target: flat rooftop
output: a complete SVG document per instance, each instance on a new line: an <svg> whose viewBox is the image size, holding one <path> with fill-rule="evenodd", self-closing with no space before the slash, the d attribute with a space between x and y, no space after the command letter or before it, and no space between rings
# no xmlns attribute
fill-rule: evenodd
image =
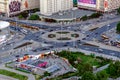
<svg viewBox="0 0 120 80"><path fill-rule="evenodd" d="M72 9L60 12L55 13L51 15L45 15L38 13L36 13L45 18L50 18L58 20L71 20L82 17L83 16L87 15L88 16L96 12L93 11L85 10L75 8L74 10L74 8Z"/></svg>

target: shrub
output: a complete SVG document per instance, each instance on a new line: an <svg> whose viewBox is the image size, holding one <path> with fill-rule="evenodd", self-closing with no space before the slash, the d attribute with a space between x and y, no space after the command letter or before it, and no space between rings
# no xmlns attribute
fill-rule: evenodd
<svg viewBox="0 0 120 80"><path fill-rule="evenodd" d="M23 15L20 14L18 17L20 19L24 18Z"/></svg>
<svg viewBox="0 0 120 80"><path fill-rule="evenodd" d="M117 25L116 31L119 33L120 33L120 21Z"/></svg>
<svg viewBox="0 0 120 80"><path fill-rule="evenodd" d="M34 14L30 16L29 19L30 20L39 20L39 16L36 14Z"/></svg>

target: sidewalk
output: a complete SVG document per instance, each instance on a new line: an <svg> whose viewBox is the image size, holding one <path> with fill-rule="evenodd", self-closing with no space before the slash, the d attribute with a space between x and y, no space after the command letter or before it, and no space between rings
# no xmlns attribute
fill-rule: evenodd
<svg viewBox="0 0 120 80"><path fill-rule="evenodd" d="M115 47L113 46L107 45L93 41L86 41L86 43L93 45L100 46L98 47L106 49L116 51L120 52L120 48Z"/></svg>

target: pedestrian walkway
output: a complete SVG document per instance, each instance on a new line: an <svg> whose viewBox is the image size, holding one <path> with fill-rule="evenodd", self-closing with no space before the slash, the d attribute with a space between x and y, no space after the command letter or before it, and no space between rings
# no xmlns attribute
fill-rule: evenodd
<svg viewBox="0 0 120 80"><path fill-rule="evenodd" d="M105 65L99 68L96 68L98 69L92 72L95 73L96 73L101 71L107 68L108 68L109 64Z"/></svg>

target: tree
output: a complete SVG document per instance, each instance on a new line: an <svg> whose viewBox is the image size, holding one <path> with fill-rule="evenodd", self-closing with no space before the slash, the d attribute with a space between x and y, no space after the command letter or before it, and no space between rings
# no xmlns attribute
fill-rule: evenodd
<svg viewBox="0 0 120 80"><path fill-rule="evenodd" d="M117 10L117 14L120 14L120 6Z"/></svg>
<svg viewBox="0 0 120 80"><path fill-rule="evenodd" d="M103 71L99 72L96 74L97 80L108 80L108 73L107 75L106 71Z"/></svg>
<svg viewBox="0 0 120 80"><path fill-rule="evenodd" d="M78 72L79 74L77 75L80 75L84 73L85 72L83 66L84 65L78 64L77 66Z"/></svg>
<svg viewBox="0 0 120 80"><path fill-rule="evenodd" d="M44 73L45 78L47 76L48 76L52 75L48 72L46 70Z"/></svg>
<svg viewBox="0 0 120 80"><path fill-rule="evenodd" d="M118 61L117 60L114 64L114 65L116 69L116 73L117 77L120 77L120 62Z"/></svg>
<svg viewBox="0 0 120 80"><path fill-rule="evenodd" d="M77 0L73 0L74 7L78 6L77 5Z"/></svg>
<svg viewBox="0 0 120 80"><path fill-rule="evenodd" d="M93 70L93 68L91 64L87 63L83 65L84 71L85 72L89 71L90 72L94 71Z"/></svg>
<svg viewBox="0 0 120 80"><path fill-rule="evenodd" d="M44 21L47 22L58 22L54 19L44 18Z"/></svg>
<svg viewBox="0 0 120 80"><path fill-rule="evenodd" d="M86 14L85 16L83 16L79 19L83 21L84 21L88 19L88 16Z"/></svg>
<svg viewBox="0 0 120 80"><path fill-rule="evenodd" d="M108 68L108 72L112 78L112 76L116 76L116 71L115 67L113 63L111 63Z"/></svg>
<svg viewBox="0 0 120 80"><path fill-rule="evenodd" d="M32 14L29 18L29 20L39 20L39 16L36 14Z"/></svg>
<svg viewBox="0 0 120 80"><path fill-rule="evenodd" d="M116 31L119 33L120 33L120 21L117 25Z"/></svg>
<svg viewBox="0 0 120 80"><path fill-rule="evenodd" d="M103 15L100 13L94 13L90 15L89 18L98 18Z"/></svg>
<svg viewBox="0 0 120 80"><path fill-rule="evenodd" d="M25 18L29 17L28 16L28 12L26 11L23 12L19 14L21 15Z"/></svg>
<svg viewBox="0 0 120 80"><path fill-rule="evenodd" d="M24 18L21 14L17 17L20 19Z"/></svg>
<svg viewBox="0 0 120 80"><path fill-rule="evenodd" d="M96 79L95 75L91 72L85 72L82 76L81 80L96 80Z"/></svg>

